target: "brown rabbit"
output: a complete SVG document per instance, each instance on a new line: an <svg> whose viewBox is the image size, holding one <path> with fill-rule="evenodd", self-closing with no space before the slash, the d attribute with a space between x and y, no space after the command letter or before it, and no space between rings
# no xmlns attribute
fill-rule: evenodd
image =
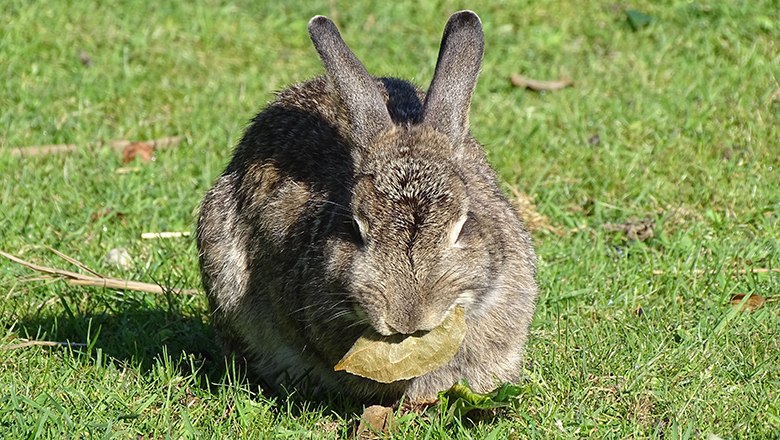
<svg viewBox="0 0 780 440"><path fill-rule="evenodd" d="M480 146L468 131L468 113L483 54L483 34L479 17L469 10L455 13L446 24L434 77L427 93L400 79L371 77L343 41L334 23L319 15L309 21L309 32L327 75L285 89L254 120L237 147L229 165L204 198L198 225L198 243L203 282L217 329L226 350L246 359L253 377L272 390L293 388L306 397L317 397L334 391L357 399L395 399L405 393L411 401L429 400L461 379L467 379L477 391L489 391L501 382L518 380L524 346L535 307L535 256L530 236L501 190ZM436 327L457 304L465 309L468 331L458 352L448 364L415 379L384 384L332 369L363 331L370 328L383 335L411 333Z"/></svg>

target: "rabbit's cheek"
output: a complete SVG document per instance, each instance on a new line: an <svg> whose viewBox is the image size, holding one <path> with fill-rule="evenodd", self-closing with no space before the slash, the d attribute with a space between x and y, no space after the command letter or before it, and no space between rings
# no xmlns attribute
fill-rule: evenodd
<svg viewBox="0 0 780 440"><path fill-rule="evenodd" d="M471 289L467 289L462 291L461 291L455 302L452 307L453 308L456 306L462 306L466 310L470 310L473 304L477 303L477 292Z"/></svg>

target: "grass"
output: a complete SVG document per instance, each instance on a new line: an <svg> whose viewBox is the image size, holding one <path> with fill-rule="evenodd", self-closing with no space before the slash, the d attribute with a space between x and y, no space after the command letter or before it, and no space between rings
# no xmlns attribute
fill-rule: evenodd
<svg viewBox="0 0 780 440"><path fill-rule="evenodd" d="M50 245L109 275L185 288L199 288L196 248L191 239L140 240L141 231L191 231L200 198L225 165L248 119L279 89L322 71L304 30L308 18L321 12L336 18L347 41L373 74L402 76L425 86L432 74L441 30L450 12L474 7L483 19L487 40L484 66L472 107L472 129L505 183L533 196L538 210L563 234L536 232L542 292L532 330L518 408L495 420L447 425L437 416L404 416L399 423L397 438L577 438L581 437L770 438L780 433L780 309L774 300L754 312L740 313L728 303L734 293L748 293L774 299L780 292L780 273L744 273L751 268L780 268L780 9L776 1L732 2L661 1L651 3L502 1L486 7L462 2L312 2L224 1L149 3L137 0L102 2L3 1L0 29L0 249L46 264L65 266L41 246ZM260 396L232 378L213 341L204 297L154 295L24 280L31 272L4 260L0 265L0 426L5 438L111 437L176 438L347 437L355 418L341 405L302 404ZM7 154L11 147L119 139L148 139L183 135L181 146L159 152L154 162L131 164L135 171L119 175L120 156L109 149L85 148L77 154L19 159ZM566 76L575 80L574 88L543 95L510 87L508 77L512 71L542 79ZM603 227L633 219L650 219L655 236L639 243ZM103 259L111 248L126 248L135 262L127 271L104 266ZM87 346L5 348L24 339L82 342ZM630 7L652 16L650 25L634 31L625 19Z"/></svg>

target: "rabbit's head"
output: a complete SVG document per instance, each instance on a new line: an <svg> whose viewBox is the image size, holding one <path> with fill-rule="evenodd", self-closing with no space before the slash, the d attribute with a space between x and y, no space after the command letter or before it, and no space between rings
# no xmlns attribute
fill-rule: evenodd
<svg viewBox="0 0 780 440"><path fill-rule="evenodd" d="M469 196L471 191L492 191L486 188L470 189L463 170L467 167L474 143L468 132L468 113L482 58L483 38L480 20L473 12L463 11L452 16L445 27L434 77L423 103L422 117L416 123L393 121L388 111L387 96L345 44L332 21L318 15L309 22L309 32L324 65L328 79L340 101L346 136L350 143L354 166L349 221L344 221L349 233L331 241L328 257L330 268L355 305L355 317L368 323L381 334L410 333L435 328L455 305L463 305L468 313L479 309L480 303L490 300L489 279L491 260L491 235L485 232L491 227L479 213L480 207Z"/></svg>

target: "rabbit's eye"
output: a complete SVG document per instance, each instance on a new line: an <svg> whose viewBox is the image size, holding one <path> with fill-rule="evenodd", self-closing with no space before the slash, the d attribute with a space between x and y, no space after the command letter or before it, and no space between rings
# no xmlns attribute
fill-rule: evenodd
<svg viewBox="0 0 780 440"><path fill-rule="evenodd" d="M456 247L463 247L467 244L465 242L468 236L470 235L475 223L475 219L471 213L468 213L461 217L454 225L450 235L450 244Z"/></svg>
<svg viewBox="0 0 780 440"><path fill-rule="evenodd" d="M351 223L351 234L356 243L360 244L364 244L366 241L366 236L368 227L366 222L353 215Z"/></svg>

